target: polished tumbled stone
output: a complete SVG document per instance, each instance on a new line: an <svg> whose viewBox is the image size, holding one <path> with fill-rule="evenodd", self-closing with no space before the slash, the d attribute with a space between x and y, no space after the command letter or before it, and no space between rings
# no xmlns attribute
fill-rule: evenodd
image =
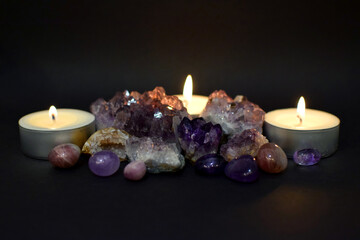
<svg viewBox="0 0 360 240"><path fill-rule="evenodd" d="M229 178L236 181L243 182L252 182L256 180L259 176L259 173L257 165L254 158L250 155L244 155L231 161L226 165L225 170L225 175Z"/></svg>
<svg viewBox="0 0 360 240"><path fill-rule="evenodd" d="M199 158L195 163L195 167L196 171L202 174L209 175L219 175L224 173L224 169L227 163L221 155L215 154L208 154Z"/></svg>
<svg viewBox="0 0 360 240"><path fill-rule="evenodd" d="M295 152L293 156L294 162L299 165L304 166L310 166L316 164L320 161L321 157L321 153L318 150L309 148L310 149L303 149Z"/></svg>
<svg viewBox="0 0 360 240"><path fill-rule="evenodd" d="M67 144L62 144L55 147L51 150L48 156L48 159L53 166L61 168L68 168L74 166L78 161L81 153L80 149L77 145L69 143L65 143Z"/></svg>
<svg viewBox="0 0 360 240"><path fill-rule="evenodd" d="M259 150L256 159L257 165L258 163L259 168L266 172L271 173L279 173L283 171L287 168L288 162L287 156L286 155L284 151L277 145L273 143L267 143L263 145L262 145Z"/></svg>
<svg viewBox="0 0 360 240"><path fill-rule="evenodd" d="M144 162L142 161L133 161L135 162L130 162L124 169L124 176L125 178L133 181L137 181L142 179L145 176L146 172L146 166Z"/></svg>
<svg viewBox="0 0 360 240"><path fill-rule="evenodd" d="M103 150L94 154L93 156L89 158L89 169L96 175L106 177L104 176L109 176L113 174L119 169L120 165L120 161L118 157L115 153L112 152L107 150Z"/></svg>

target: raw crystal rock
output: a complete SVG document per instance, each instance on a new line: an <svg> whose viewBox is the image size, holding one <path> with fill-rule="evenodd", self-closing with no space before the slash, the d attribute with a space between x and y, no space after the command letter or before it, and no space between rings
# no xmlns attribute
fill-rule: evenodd
<svg viewBox="0 0 360 240"><path fill-rule="evenodd" d="M225 175L231 179L236 181L243 182L252 182L256 180L259 176L258 168L254 158L250 155L245 155L233 160L226 165L225 170Z"/></svg>
<svg viewBox="0 0 360 240"><path fill-rule="evenodd" d="M95 175L99 176L103 176L103 177L112 175L113 174L119 169L120 165L120 161L116 154L111 151L105 150L104 150L94 154L94 155L89 158L89 163L88 161L89 168Z"/></svg>
<svg viewBox="0 0 360 240"><path fill-rule="evenodd" d="M277 145L273 143L267 143L263 145L262 145L259 150L256 159L257 165L258 163L259 168L266 172L271 173L279 173L283 171L287 168L288 162L287 156L286 155L284 151Z"/></svg>
<svg viewBox="0 0 360 240"><path fill-rule="evenodd" d="M303 149L295 152L293 156L294 162L299 165L306 166L310 166L316 164L320 161L321 157L321 153L318 150L309 148L310 149Z"/></svg>
<svg viewBox="0 0 360 240"><path fill-rule="evenodd" d="M221 140L222 134L222 130L219 124L214 125L210 122L206 122L203 118L197 118L190 120L186 117L184 117L177 129L178 137L179 142L181 147L185 152L185 157L189 159L194 162L200 157L207 154L213 153L217 153L219 145Z"/></svg>
<svg viewBox="0 0 360 240"><path fill-rule="evenodd" d="M223 90L219 90L214 92L209 96L209 100L204 110L201 115L206 121L210 121L216 124L220 124L224 133L228 135L238 134L245 130L254 128L261 133L265 115L265 112L257 105L247 100L247 98L243 96L237 96L234 100L230 97Z"/></svg>
<svg viewBox="0 0 360 240"><path fill-rule="evenodd" d="M169 172L177 171L183 168L185 164L185 160L178 147L175 143L165 142L160 138L155 138L145 137L139 138L134 136L129 138L126 144L126 153L130 161L142 161L146 163L147 169L150 173Z"/></svg>
<svg viewBox="0 0 360 240"><path fill-rule="evenodd" d="M48 156L48 159L53 166L61 168L68 168L74 166L78 161L81 153L80 149L77 145L69 143L65 143L67 144L62 144L55 147L51 150Z"/></svg>
<svg viewBox="0 0 360 240"><path fill-rule="evenodd" d="M146 173L146 166L144 162L142 161L132 161L134 162L130 162L124 169L124 177L130 180L135 181L141 180L145 175Z"/></svg>
<svg viewBox="0 0 360 240"><path fill-rule="evenodd" d="M240 134L236 134L231 137L226 144L223 144L220 151L225 160L230 161L241 156L246 154L250 155L254 157L257 156L258 151L262 145L269 141L259 132L255 129L247 129Z"/></svg>
<svg viewBox="0 0 360 240"><path fill-rule="evenodd" d="M215 154L208 154L199 158L195 163L195 168L197 172L208 175L215 175L222 174L224 173L224 169L227 163L221 155Z"/></svg>
<svg viewBox="0 0 360 240"><path fill-rule="evenodd" d="M126 141L129 137L129 134L124 131L112 127L103 129L97 131L93 134L90 137L83 146L82 151L85 153L92 155L100 151L105 150L109 150L115 153L120 159L121 162L126 159L125 147Z"/></svg>
<svg viewBox="0 0 360 240"><path fill-rule="evenodd" d="M157 87L152 91L148 91L142 94L135 92L123 91L125 92L117 92L113 98L107 102L103 99L99 99L92 103L90 108L92 113L95 115L97 128L101 129L109 127L113 127L124 130L130 134L139 137L160 137L166 140L175 141L174 129L184 116L188 116L187 110L183 106L182 101L175 96L170 96L166 95L165 90L161 87Z"/></svg>

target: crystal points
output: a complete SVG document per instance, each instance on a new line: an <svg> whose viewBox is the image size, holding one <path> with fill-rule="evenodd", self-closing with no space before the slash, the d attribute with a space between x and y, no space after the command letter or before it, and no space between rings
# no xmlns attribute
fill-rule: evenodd
<svg viewBox="0 0 360 240"><path fill-rule="evenodd" d="M206 121L210 121L216 124L220 124L224 133L224 134L231 135L235 134L240 133L245 130L254 128L261 133L265 115L265 112L257 105L247 100L247 98L243 96L238 96L234 99L228 96L225 91L219 90L214 92L209 96L209 100L204 110L201 115Z"/></svg>
<svg viewBox="0 0 360 240"><path fill-rule="evenodd" d="M227 143L222 145L220 150L221 154L225 159L225 160L230 161L241 156L246 154L250 155L254 157L257 155L258 151L262 145L269 141L259 132L255 129L246 129L242 133L233 135L228 141Z"/></svg>
<svg viewBox="0 0 360 240"><path fill-rule="evenodd" d="M207 122L202 118L196 118L190 121L186 116L181 122L177 128L178 138L181 147L185 152L185 157L189 159L194 162L200 157L212 153L217 153L219 145L221 140L222 134L222 130L220 125L218 124L213 125L211 122Z"/></svg>

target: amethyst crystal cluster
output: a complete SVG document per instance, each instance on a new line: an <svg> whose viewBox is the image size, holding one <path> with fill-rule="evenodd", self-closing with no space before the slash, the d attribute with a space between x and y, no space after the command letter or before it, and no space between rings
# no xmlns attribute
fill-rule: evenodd
<svg viewBox="0 0 360 240"><path fill-rule="evenodd" d="M149 171L154 173L166 171L175 171L180 169L185 165L184 158L180 153L180 149L176 143L177 141L174 130L183 118L188 115L187 111L180 100L175 96L166 95L165 90L161 87L157 87L152 91L148 91L142 94L135 91L131 92L127 91L116 93L114 97L107 102L101 98L92 103L90 108L92 113L95 115L97 128L102 129L111 127L123 130L130 135L125 144L125 151L130 161L144 161Z"/></svg>
<svg viewBox="0 0 360 240"><path fill-rule="evenodd" d="M213 125L211 122L207 122L202 118L196 118L190 121L186 116L181 122L177 129L178 133L178 137L181 147L185 153L185 157L193 162L195 162L198 158L207 154L213 153L217 153L219 145L221 140L222 134L222 130L220 125L218 124Z"/></svg>
<svg viewBox="0 0 360 240"><path fill-rule="evenodd" d="M261 133L265 115L265 112L257 105L247 100L247 98L243 96L238 96L234 99L230 98L223 90L219 90L213 92L209 97L209 99L205 109L204 110L201 115L206 121L210 121L215 124L220 124L224 133L228 135L239 134L243 131L247 129L255 129Z"/></svg>
<svg viewBox="0 0 360 240"><path fill-rule="evenodd" d="M108 101L108 102L101 98L92 103L90 107L91 111L95 116L97 129L112 127L124 130L130 134L139 137L158 137L160 138L174 141L175 137L173 129L174 125L172 124L178 124L181 119L188 114L181 101L175 96L166 95L164 88L160 87L156 87L153 91L148 91L142 94L135 91L129 92L130 91L117 92L113 98Z"/></svg>

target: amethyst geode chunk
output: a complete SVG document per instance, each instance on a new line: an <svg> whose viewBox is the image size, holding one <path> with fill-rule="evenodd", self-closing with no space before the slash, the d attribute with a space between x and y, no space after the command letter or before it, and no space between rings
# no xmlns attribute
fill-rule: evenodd
<svg viewBox="0 0 360 240"><path fill-rule="evenodd" d="M225 91L219 90L214 92L209 96L209 100L204 110L201 115L206 121L210 121L216 124L220 124L225 135L229 135L238 134L247 129L251 129L253 128L262 133L262 128L265 116L265 112L257 105L247 100L247 98L243 96L238 96L234 99L228 96Z"/></svg>
<svg viewBox="0 0 360 240"><path fill-rule="evenodd" d="M127 91L121 92L117 92L113 98L108 101L108 102L101 98L92 103L90 107L91 111L96 117L96 121L97 129L102 129L110 127L113 127L124 130L130 134L139 137L159 137L165 140L175 140L174 129L184 116L189 116L181 101L175 96L167 96L163 87L157 87L152 91L148 91L142 94L135 91L131 92Z"/></svg>
<svg viewBox="0 0 360 240"><path fill-rule="evenodd" d="M227 143L222 145L220 150L221 154L225 159L225 160L230 161L243 155L250 155L254 157L256 156L260 148L263 144L268 143L268 140L259 132L255 129L249 129L245 130L240 134L233 135L228 141Z"/></svg>
<svg viewBox="0 0 360 240"><path fill-rule="evenodd" d="M181 147L185 152L185 157L194 162L200 157L212 153L217 153L219 145L221 140L222 134L222 130L220 125L218 124L213 125L211 122L207 122L202 118L197 118L190 120L185 116L177 128L178 138Z"/></svg>

